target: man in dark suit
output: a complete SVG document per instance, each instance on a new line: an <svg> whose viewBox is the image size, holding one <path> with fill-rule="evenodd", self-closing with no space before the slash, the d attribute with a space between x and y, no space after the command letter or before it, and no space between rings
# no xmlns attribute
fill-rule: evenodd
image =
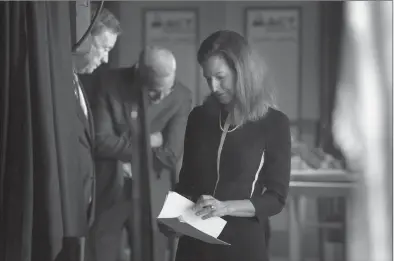
<svg viewBox="0 0 394 261"><path fill-rule="evenodd" d="M131 202L130 180L130 162L132 166L132 149L130 123L131 108L138 98L137 92L141 88L146 88L149 98L149 103L146 114L151 134L151 144L153 155L154 169L161 178L151 183L155 196L152 208L154 216L158 214L164 201L166 192L170 189L171 174L176 175L176 165L182 153L184 136L187 120L192 104L191 91L175 79L176 65L175 57L169 50L158 47L146 47L141 53L137 64L130 68L124 68L107 71L101 78L101 87L92 100L93 115L95 120L96 144L96 182L97 215L93 230L95 231L95 255L98 261L116 261L118 257L122 230L130 221L132 207ZM166 238L154 227L155 261L164 258L166 247Z"/></svg>
<svg viewBox="0 0 394 261"><path fill-rule="evenodd" d="M79 53L77 52L73 54L74 77L73 85L76 101L75 107L77 114L77 120L73 123L78 141L77 150L74 155L78 166L76 173L71 173L69 178L74 190L66 192L65 206L62 207L66 216L67 214L65 229L73 232L71 233L66 233L61 251L56 258L56 261L62 261L81 260L85 259L85 239L93 222L95 209L95 187L94 152L94 129L93 118L84 88L78 78L78 74L92 73L95 69L103 63L108 62L108 56L109 52L114 46L118 36L121 32L119 22L112 13L106 9L102 9L91 32L91 50L87 53ZM94 15L96 10L91 10ZM71 234L74 236L68 236L67 234Z"/></svg>

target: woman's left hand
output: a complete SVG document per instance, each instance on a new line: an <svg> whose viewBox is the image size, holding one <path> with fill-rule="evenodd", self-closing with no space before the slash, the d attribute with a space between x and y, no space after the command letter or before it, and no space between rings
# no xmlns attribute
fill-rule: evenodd
<svg viewBox="0 0 394 261"><path fill-rule="evenodd" d="M227 215L229 210L227 205L226 202L223 202L216 199L212 196L208 195L202 195L197 201L195 205L193 207L193 211L195 211L197 216L202 216L202 219L207 219L213 217L221 217Z"/></svg>

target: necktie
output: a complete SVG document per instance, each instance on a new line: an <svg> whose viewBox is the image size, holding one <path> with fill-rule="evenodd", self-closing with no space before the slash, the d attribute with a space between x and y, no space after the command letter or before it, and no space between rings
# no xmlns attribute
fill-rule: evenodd
<svg viewBox="0 0 394 261"><path fill-rule="evenodd" d="M88 116L88 114L87 107L84 95L81 89L78 77L74 72L74 88L75 86L74 92L77 98L84 113L87 118Z"/></svg>

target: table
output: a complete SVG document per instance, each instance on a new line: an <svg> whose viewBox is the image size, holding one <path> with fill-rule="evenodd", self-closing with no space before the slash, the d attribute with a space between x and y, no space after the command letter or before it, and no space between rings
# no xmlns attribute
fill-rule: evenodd
<svg viewBox="0 0 394 261"><path fill-rule="evenodd" d="M307 226L306 221L306 198L329 197L344 197L346 200L346 219L345 224L347 224L350 217L349 209L349 205L351 201L352 192L356 185L356 181L355 174L351 174L341 170L294 170L291 174L290 188L288 200L289 218L289 261L302 261L303 229ZM312 226L335 227L333 224L308 224L308 226Z"/></svg>

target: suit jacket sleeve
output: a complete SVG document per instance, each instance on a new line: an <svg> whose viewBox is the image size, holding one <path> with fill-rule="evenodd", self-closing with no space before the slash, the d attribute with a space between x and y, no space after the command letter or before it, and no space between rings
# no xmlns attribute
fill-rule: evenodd
<svg viewBox="0 0 394 261"><path fill-rule="evenodd" d="M111 86L105 86L102 88L98 88L98 91L95 97L94 106L92 106L92 111L94 119L96 136L95 134L96 141L95 139L96 145L95 150L97 158L104 158L120 160L124 162L130 162L132 155L131 132L127 126L122 130L116 130L113 122L114 122L113 118L114 108L111 107L110 96L104 88L108 88Z"/></svg>
<svg viewBox="0 0 394 261"><path fill-rule="evenodd" d="M183 147L185 131L187 123L188 116L190 112L192 103L191 96L190 92L181 92L180 95L175 102L179 102L181 104L176 113L172 117L163 131L163 135L164 145L159 148L154 150L154 154L159 161L166 166L170 168L174 168L183 151Z"/></svg>
<svg viewBox="0 0 394 261"><path fill-rule="evenodd" d="M262 187L266 189L264 193L254 193L251 199L251 201L255 208L257 220L264 220L268 217L278 214L284 207L288 192L290 179L291 161L291 148L290 127L288 118L282 114L270 123L271 128L270 135L265 153L265 161L260 178L258 181Z"/></svg>

